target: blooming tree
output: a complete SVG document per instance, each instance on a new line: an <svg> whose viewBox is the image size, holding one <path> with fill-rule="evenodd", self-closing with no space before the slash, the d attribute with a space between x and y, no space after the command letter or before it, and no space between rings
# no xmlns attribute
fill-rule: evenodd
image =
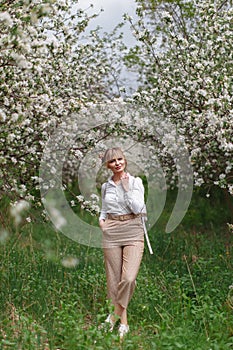
<svg viewBox="0 0 233 350"><path fill-rule="evenodd" d="M38 185L38 168L45 143L58 125L72 113L77 112L88 102L96 102L111 98L116 73L113 66L113 59L109 59L109 55L115 50L119 42L116 36L111 41L100 36L98 30L93 30L88 37L83 34L89 22L95 15L90 15L79 8L77 0L49 0L43 1L39 0L27 1L29 0L14 1L2 0L0 6L0 78L1 82L0 99L0 187L2 192L13 198L17 196L29 200L33 200L35 195L35 189ZM77 162L84 148L82 144L74 153Z"/></svg>
<svg viewBox="0 0 233 350"><path fill-rule="evenodd" d="M232 24L233 10L226 1L215 0L177 1L137 1L139 21L135 23L130 19L138 44L124 55L125 46L117 32L100 37L98 30L92 31L87 39L83 40L83 34L92 16L79 9L77 0L17 1L3 0L0 5L0 77L1 81L0 102L0 189L4 193L40 203L37 190L40 186L39 167L43 155L43 162L51 165L43 183L44 189L55 183L56 176L60 172L64 181L56 182L61 187L75 177L82 158L91 150L101 151L105 146L104 141L116 136L119 141L129 137L136 143L142 143L150 154L149 161L157 166L159 160L169 183L176 186L181 166L179 161L188 151L193 168L195 185L217 185L233 194L232 175L232 126L232 57L233 47ZM113 100L114 93L118 98L122 90L118 79L123 62L139 74L139 87L135 95ZM91 212L98 212L97 197L92 195L94 206L82 196L74 197ZM51 211L63 226L60 213L53 207ZM156 4L153 12L144 4ZM53 141L45 153L49 138ZM16 206L17 216L23 205ZM71 206L77 205L72 198ZM190 181L190 174L187 169L187 175Z"/></svg>
<svg viewBox="0 0 233 350"><path fill-rule="evenodd" d="M194 181L196 186L207 185L216 185L226 190L233 196L232 178L233 174L233 142L233 113L232 86L233 67L232 63L233 53L233 9L230 1L211 0L205 1L156 1L138 0L138 11L139 19L136 24L129 18L135 35L138 40L138 45L131 49L126 57L126 64L139 72L139 88L134 97L143 104L152 107L159 117L172 123L174 127L184 138L190 153L190 158L194 171Z"/></svg>

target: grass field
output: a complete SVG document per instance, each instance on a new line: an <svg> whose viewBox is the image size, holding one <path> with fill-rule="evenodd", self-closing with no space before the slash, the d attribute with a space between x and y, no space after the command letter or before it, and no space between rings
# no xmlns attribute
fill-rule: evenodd
<svg viewBox="0 0 233 350"><path fill-rule="evenodd" d="M174 232L168 234L163 231L175 197L171 194L163 214L159 221L149 233L155 254L150 255L146 246L134 296L128 310L130 332L121 343L116 330L112 333L107 333L98 328L111 308L106 299L105 276L103 262L103 255L100 249L79 245L54 230L50 223L43 223L40 218L28 224L25 220L17 230L12 226L3 201L1 206L2 229L0 239L0 281L1 285L0 298L1 313L0 318L0 349L58 349L62 350L89 349L139 349L174 350L178 349L193 350L222 350L233 349L233 289L229 288L233 283L232 244L232 233L227 224L231 219L223 197L218 193L207 199L202 193L196 193L186 216L182 223ZM8 234L4 235L6 229Z"/></svg>

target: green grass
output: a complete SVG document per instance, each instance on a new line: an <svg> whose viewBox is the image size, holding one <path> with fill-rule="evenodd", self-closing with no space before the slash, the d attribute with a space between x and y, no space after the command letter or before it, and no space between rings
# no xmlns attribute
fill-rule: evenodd
<svg viewBox="0 0 233 350"><path fill-rule="evenodd" d="M229 288L232 283L232 236L226 224L229 220L229 213L219 193L214 201L205 198L200 192L194 195L189 211L181 225L173 232L168 234L163 231L175 197L171 194L162 216L150 233L154 254L150 256L146 246L143 260L137 281L137 287L128 309L130 332L121 344L116 330L112 333L106 333L98 327L104 320L111 307L106 300L105 276L102 250L79 245L54 230L50 224L38 220L32 223L23 222L18 230L14 229L8 216L2 214L2 221L10 236L0 244L0 281L1 285L0 296L0 349L58 349L62 350L89 349L137 349L174 350L178 349L193 350L222 350L233 349L233 305ZM77 265L72 268L65 267L64 259L76 258ZM2 213L8 207L2 204Z"/></svg>

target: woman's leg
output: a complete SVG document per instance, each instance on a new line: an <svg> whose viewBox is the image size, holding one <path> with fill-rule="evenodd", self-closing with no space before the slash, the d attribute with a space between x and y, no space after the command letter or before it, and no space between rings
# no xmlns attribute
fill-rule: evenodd
<svg viewBox="0 0 233 350"><path fill-rule="evenodd" d="M122 269L121 280L118 286L117 302L119 306L117 307L118 313L121 318L121 324L127 324L127 307L132 297L135 288L136 280L137 275L139 270L143 254L144 248L144 241L139 241L129 245L123 247L123 254L122 261L123 259Z"/></svg>
<svg viewBox="0 0 233 350"><path fill-rule="evenodd" d="M115 307L114 310L115 315L119 316L120 320L120 321L122 324L126 324L128 323L127 320L127 309L122 307L121 305L116 303L114 306Z"/></svg>
<svg viewBox="0 0 233 350"><path fill-rule="evenodd" d="M115 310L114 309L115 314L119 316L122 324L127 324L127 307L130 300L133 294L135 287L135 282L139 269L143 254L144 246L144 241L140 241L127 246L121 247L108 248L104 248L104 255L106 274L107 282L108 298L112 300ZM114 318L111 319L114 321Z"/></svg>
<svg viewBox="0 0 233 350"><path fill-rule="evenodd" d="M126 308L122 307L117 301L118 287L121 280L122 275L123 253L123 247L116 247L114 248L104 248L104 256L106 273L107 285L108 297L112 302L114 306L114 314L119 317L122 323L127 324L127 313ZM111 318L114 323L116 320L113 314Z"/></svg>
<svg viewBox="0 0 233 350"><path fill-rule="evenodd" d="M122 268L123 248L121 247L116 247L112 248L104 248L104 255L105 267L107 283L107 293L108 297L112 302L115 308L114 313L120 317L122 313L123 309L118 303L117 301L118 287L121 280ZM112 320L115 321L114 317L112 315Z"/></svg>

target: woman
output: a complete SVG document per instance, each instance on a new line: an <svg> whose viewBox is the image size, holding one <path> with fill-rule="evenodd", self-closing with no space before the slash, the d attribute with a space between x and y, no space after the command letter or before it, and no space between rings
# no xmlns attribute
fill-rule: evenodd
<svg viewBox="0 0 233 350"><path fill-rule="evenodd" d="M144 227L143 218L146 214L144 198L144 187L140 178L131 176L126 170L127 161L121 149L119 148L113 148L106 150L101 162L114 173L102 186L102 206L99 220L99 224L103 234L103 246L105 266L107 282L108 297L114 305L114 315L108 315L106 322L109 324L111 332L118 317L120 319L119 335L122 338L129 330L127 319L127 308L134 291L136 278L138 273L143 254L144 246Z"/></svg>

